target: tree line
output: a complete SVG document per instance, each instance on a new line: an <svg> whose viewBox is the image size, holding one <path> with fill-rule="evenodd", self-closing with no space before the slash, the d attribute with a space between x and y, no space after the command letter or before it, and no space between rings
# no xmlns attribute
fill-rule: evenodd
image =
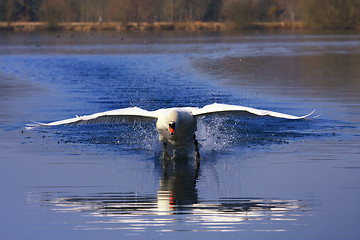
<svg viewBox="0 0 360 240"><path fill-rule="evenodd" d="M228 21L235 22L240 27L246 27L255 22L294 21L301 21L311 27L318 28L354 28L360 26L360 0L0 0L0 21L12 22L17 21L28 21L33 22L42 21L51 24L55 24L58 22L139 22L175 22L198 21Z"/></svg>

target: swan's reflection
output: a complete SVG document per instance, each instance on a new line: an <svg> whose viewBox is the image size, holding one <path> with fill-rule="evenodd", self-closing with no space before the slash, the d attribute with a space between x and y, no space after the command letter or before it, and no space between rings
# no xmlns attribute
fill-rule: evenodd
<svg viewBox="0 0 360 240"><path fill-rule="evenodd" d="M101 192L81 195L76 192L76 187L68 188L64 187L60 192L56 189L48 189L37 194L32 193L29 197L42 206L46 206L58 212L66 212L81 213L85 220L81 226L74 226L75 229L126 229L130 231L142 231L151 228L158 231L243 231L243 222L252 223L265 220L268 227L273 223L280 220L282 224L286 221L295 221L301 219L306 211L306 204L300 200L289 200L269 198L222 198L214 200L201 199L198 195L197 184L200 168L200 162L185 157L177 158L162 162L162 176L157 194L145 194L117 192Z"/></svg>
<svg viewBox="0 0 360 240"><path fill-rule="evenodd" d="M159 214L173 214L182 213L193 207L193 205L198 203L198 195L196 185L200 168L200 160L195 158L195 162L194 167L191 163L189 158L185 155L184 156L176 154L172 159L163 159L163 177L160 181L160 188L157 194L157 203Z"/></svg>

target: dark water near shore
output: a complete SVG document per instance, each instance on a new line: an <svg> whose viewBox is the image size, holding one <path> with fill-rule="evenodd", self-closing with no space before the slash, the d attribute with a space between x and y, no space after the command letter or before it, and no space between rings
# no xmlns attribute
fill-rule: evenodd
<svg viewBox="0 0 360 240"><path fill-rule="evenodd" d="M245 34L215 33L190 33L173 36L169 33L108 33L48 34L0 33L0 189L2 193L0 200L0 239L182 239L186 238L209 239L360 239L360 126L360 34L347 32L315 34L300 32L250 32ZM215 102L243 105L303 116L315 109L317 118L297 121L267 118L210 117L199 121L197 134L201 147L201 161L198 169L192 156L178 156L165 167L161 156L162 148L153 123L40 128L26 132L25 125L33 120L45 122L114 109L135 106L149 110L178 106L203 106Z"/></svg>

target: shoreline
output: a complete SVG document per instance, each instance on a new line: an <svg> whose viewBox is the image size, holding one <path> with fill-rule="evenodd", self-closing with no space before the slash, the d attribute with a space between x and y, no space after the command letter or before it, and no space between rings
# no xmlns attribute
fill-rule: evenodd
<svg viewBox="0 0 360 240"><path fill-rule="evenodd" d="M105 22L101 23L95 22L74 22L58 23L56 27L50 28L47 22L0 22L0 31L21 32L55 31L81 32L102 31L116 31L120 32L131 31L190 31L188 32L197 31L229 31L243 29L280 29L293 30L306 29L304 22L256 22L249 25L245 28L239 28L235 23L229 22L206 22L196 21L194 22L144 22L140 23L132 22L127 23L115 22Z"/></svg>

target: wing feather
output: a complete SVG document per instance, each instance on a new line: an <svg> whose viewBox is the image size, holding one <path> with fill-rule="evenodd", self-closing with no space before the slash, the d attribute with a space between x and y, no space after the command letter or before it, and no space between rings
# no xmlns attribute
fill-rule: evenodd
<svg viewBox="0 0 360 240"><path fill-rule="evenodd" d="M47 123L41 123L35 122L32 124L27 124L26 129L31 129L40 126L51 126L64 125L68 125L75 126L73 125L92 124L117 123L126 122L139 122L154 121L158 118L154 111L149 111L136 107L127 108L108 111L97 113L91 115L77 116L73 118Z"/></svg>
<svg viewBox="0 0 360 240"><path fill-rule="evenodd" d="M296 120L297 119L302 119L307 117L313 114L315 110L313 111L309 114L302 116L296 116L277 112L265 110L256 109L254 108L236 105L221 104L215 103L210 105L204 106L204 107L193 111L192 114L196 117L200 117L206 115L214 114L229 113L241 114L241 113L260 116L268 116L280 118Z"/></svg>

